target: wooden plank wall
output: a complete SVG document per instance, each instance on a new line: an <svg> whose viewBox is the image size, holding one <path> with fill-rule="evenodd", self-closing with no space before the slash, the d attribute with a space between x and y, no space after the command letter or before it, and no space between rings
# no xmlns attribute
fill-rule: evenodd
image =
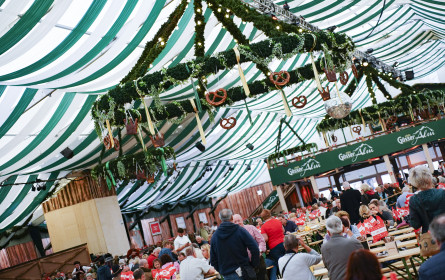
<svg viewBox="0 0 445 280"><path fill-rule="evenodd" d="M235 214L238 213L244 218L248 217L263 201L273 190L273 185L270 182L255 186L227 196L226 198L219 203L215 212L215 220L213 216L209 214L211 209L207 208L195 211L193 215L197 230L199 227L199 213L205 213L210 227L216 219L216 221L219 225L221 222L218 216L219 211L225 208L230 208ZM153 245L160 241L172 238L167 220L165 222L161 223L162 235L152 236L149 227L149 223L156 220L157 221L163 217L158 217L158 218L142 220L143 232L145 240L149 245ZM177 234L178 227L176 221L176 217L184 217L186 225L186 232L190 233L194 232L193 224L191 218L186 219L186 216L190 213L186 212L184 213L170 215L170 219L174 236L174 238ZM262 194L258 195L257 191L261 190Z"/></svg>
<svg viewBox="0 0 445 280"><path fill-rule="evenodd" d="M37 258L37 255L35 247L33 242L31 241L29 242L20 244L8 247L4 249L6 252L5 256L6 255L8 259L8 267L20 264ZM5 262L2 266L6 266ZM5 268L7 267L3 267L1 268Z"/></svg>
<svg viewBox="0 0 445 280"><path fill-rule="evenodd" d="M89 176L84 176L86 177L78 178L71 182L61 189L56 195L56 196L43 203L42 205L44 213L70 206L83 202L96 198L100 198L105 197L116 195L115 188L111 188L111 190L109 190L105 183L101 182L100 184Z"/></svg>

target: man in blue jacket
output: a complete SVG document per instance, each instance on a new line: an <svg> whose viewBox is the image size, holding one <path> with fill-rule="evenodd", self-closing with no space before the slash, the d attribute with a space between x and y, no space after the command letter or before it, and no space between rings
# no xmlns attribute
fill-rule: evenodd
<svg viewBox="0 0 445 280"><path fill-rule="evenodd" d="M259 258L260 254L258 245L251 235L243 228L231 222L232 218L232 211L229 209L224 209L220 211L219 216L222 221L221 224L213 235L211 241L211 252L210 261L212 266L223 276L225 280L236 280L242 278L237 273L238 268L248 266L257 267L259 264ZM249 250L251 258L249 262L249 256L247 249Z"/></svg>
<svg viewBox="0 0 445 280"><path fill-rule="evenodd" d="M105 260L103 256L100 256L98 262L99 266L100 266L97 271L97 279L100 280L112 280L112 276L110 268L105 262Z"/></svg>
<svg viewBox="0 0 445 280"><path fill-rule="evenodd" d="M433 237L440 246L440 252L432 257L422 264L419 270L419 280L441 280L445 279L445 270L443 269L443 265L445 262L445 214L441 214L433 219L429 227L429 231L430 230Z"/></svg>

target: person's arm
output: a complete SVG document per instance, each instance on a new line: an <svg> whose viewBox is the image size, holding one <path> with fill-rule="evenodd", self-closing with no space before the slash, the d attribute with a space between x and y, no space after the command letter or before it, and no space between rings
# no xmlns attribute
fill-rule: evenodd
<svg viewBox="0 0 445 280"><path fill-rule="evenodd" d="M267 233L262 233L263 239L266 241L264 242L268 242L268 237Z"/></svg>
<svg viewBox="0 0 445 280"><path fill-rule="evenodd" d="M217 270L215 271L219 271L218 258L218 256L216 250L216 242L214 238L213 237L211 241L210 254L210 263L213 268Z"/></svg>
<svg viewBox="0 0 445 280"><path fill-rule="evenodd" d="M257 243L259 248L260 252L265 252L266 250L266 243L262 235L263 234L260 234L258 230L254 229L256 230L252 230L253 236L253 237Z"/></svg>
<svg viewBox="0 0 445 280"><path fill-rule="evenodd" d="M412 203L415 197L414 195L410 200L409 211L409 219L410 217L409 223L413 228L417 230L418 229L422 226L421 214L418 211L416 206L415 208L416 203Z"/></svg>
<svg viewBox="0 0 445 280"><path fill-rule="evenodd" d="M244 243L251 253L251 262L253 266L253 267L257 267L259 264L259 248L256 242L252 236L243 228L241 228L238 230L240 233L241 239L242 239Z"/></svg>

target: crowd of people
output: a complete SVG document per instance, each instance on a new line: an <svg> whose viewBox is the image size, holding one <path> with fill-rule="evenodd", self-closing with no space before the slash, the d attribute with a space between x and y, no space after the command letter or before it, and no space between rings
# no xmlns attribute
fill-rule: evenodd
<svg viewBox="0 0 445 280"><path fill-rule="evenodd" d="M228 209L224 209L219 212L219 217L222 222L218 227L215 223L211 228L201 222L196 234L188 234L180 227L174 240L166 240L157 246L141 250L131 249L127 256L113 257L109 254L93 258L95 262L85 267L76 261L73 271L65 274L58 272L51 277L41 277L45 280L79 279L95 280L170 279L193 280L216 274L224 279L271 279L315 279L311 267L322 261L331 280L379 280L384 279L377 256L362 246L366 241L366 235L361 234L357 225L370 217L380 218L388 228L398 225L409 225L423 233L430 231L433 237L441 246L442 251L425 262L419 270L420 279L445 279L445 275L439 264L445 260L445 192L439 184L444 181L442 176L434 177L427 168L420 166L410 170L409 181L400 181L400 184L384 184L374 189L365 183L361 187L361 191L353 189L348 182L343 182L343 189L339 191L330 188L330 199L315 194L312 206L294 209L289 213L275 214L265 208L259 217L248 220ZM321 250L317 251L310 247L296 234L300 226L314 219L325 220L326 232L322 238ZM399 207L409 208L409 214L399 220L395 219L393 211Z"/></svg>

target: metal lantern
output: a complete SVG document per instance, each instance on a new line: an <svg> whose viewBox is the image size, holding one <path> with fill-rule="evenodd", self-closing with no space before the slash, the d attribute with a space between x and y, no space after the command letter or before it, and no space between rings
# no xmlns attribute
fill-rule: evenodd
<svg viewBox="0 0 445 280"><path fill-rule="evenodd" d="M324 104L325 104L325 109L327 113L327 114L336 119L341 119L347 116L350 112L352 108L352 101L350 97L348 95L340 91L339 94L335 88L330 91L330 99L326 100Z"/></svg>

